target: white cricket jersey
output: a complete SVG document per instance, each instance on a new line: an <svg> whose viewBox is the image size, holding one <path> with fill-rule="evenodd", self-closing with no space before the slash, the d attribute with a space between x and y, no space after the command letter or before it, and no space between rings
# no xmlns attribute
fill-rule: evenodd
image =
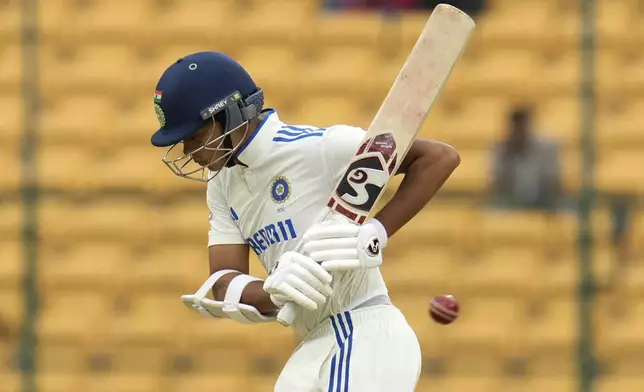
<svg viewBox="0 0 644 392"><path fill-rule="evenodd" d="M262 122L246 144L237 154L237 158L244 164L222 169L218 176L207 184L207 201L211 212L209 236L209 246L223 244L249 244L265 268L268 272L284 252L301 250L303 234L330 213L327 203L332 190L339 180L346 165L357 150L366 132L360 128L343 125L320 128L312 126L294 126L283 123L273 109L265 112ZM304 336L322 321L331 315L350 309L378 295L386 294L387 290L379 268L333 273L333 294L324 305L314 312L299 309L298 314L292 325L297 335Z"/></svg>

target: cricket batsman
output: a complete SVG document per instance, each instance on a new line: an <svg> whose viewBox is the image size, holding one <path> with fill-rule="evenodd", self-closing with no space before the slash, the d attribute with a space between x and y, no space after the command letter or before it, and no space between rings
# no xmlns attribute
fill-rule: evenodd
<svg viewBox="0 0 644 392"><path fill-rule="evenodd" d="M396 173L405 176L395 195L372 219L359 226L342 217L333 216L327 205L328 198L365 135L365 130L347 125L334 125L321 128L311 125L290 125L281 121L276 110L265 108L263 92L239 63L220 52L200 52L185 56L168 67L158 82L154 96L154 108L161 127L151 137L152 145L168 149L162 160L177 176L207 182L207 203L210 210L209 249L210 276L194 297L202 300L211 290L214 297L208 310L200 309L207 315L244 323L272 322L280 309L288 302L297 304L297 314L291 326L302 341L282 370L275 387L275 392L410 392L415 389L421 369L421 352L417 337L401 312L391 302L379 266L383 263L382 252L390 238L425 206L459 164L459 155L452 147L435 141L416 139ZM269 275L265 281L249 275L249 250L255 252ZM377 174L354 181L356 198L363 197L366 188L379 182Z"/></svg>

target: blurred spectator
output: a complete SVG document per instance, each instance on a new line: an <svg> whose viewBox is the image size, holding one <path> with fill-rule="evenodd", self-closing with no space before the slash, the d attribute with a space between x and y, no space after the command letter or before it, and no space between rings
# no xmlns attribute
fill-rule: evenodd
<svg viewBox="0 0 644 392"><path fill-rule="evenodd" d="M467 13L471 16L477 15L483 10L485 6L486 0L422 0L418 0L419 6L420 8L429 9L433 9L439 4L443 3L452 5L457 8Z"/></svg>
<svg viewBox="0 0 644 392"><path fill-rule="evenodd" d="M561 194L561 179L558 148L555 142L534 134L530 108L518 108L510 114L507 138L496 145L492 152L491 194L493 204L498 207L551 210L556 208Z"/></svg>
<svg viewBox="0 0 644 392"><path fill-rule="evenodd" d="M450 4L462 10L471 15L476 15L485 7L485 0L395 0L326 0L326 4L327 8L336 9L372 9L395 10L426 9L433 9L439 4L443 3Z"/></svg>

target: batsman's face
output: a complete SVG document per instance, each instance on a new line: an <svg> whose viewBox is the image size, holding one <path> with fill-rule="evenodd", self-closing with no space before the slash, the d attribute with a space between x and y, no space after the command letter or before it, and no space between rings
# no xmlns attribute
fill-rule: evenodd
<svg viewBox="0 0 644 392"><path fill-rule="evenodd" d="M215 140L222 136L222 129L220 124L215 122L207 122L197 133L183 141L183 152L187 155L192 155L194 161L198 164L211 170L216 171L220 170L223 166L225 160L217 160L226 152L220 144L220 142Z"/></svg>

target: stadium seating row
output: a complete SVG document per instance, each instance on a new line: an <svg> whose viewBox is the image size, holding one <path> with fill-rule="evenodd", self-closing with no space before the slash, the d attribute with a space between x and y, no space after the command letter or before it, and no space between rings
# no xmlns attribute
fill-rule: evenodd
<svg viewBox="0 0 644 392"><path fill-rule="evenodd" d="M49 189L67 189L80 194L119 189L136 189L163 194L168 192L203 189L203 184L184 180L172 175L160 160L166 151L148 146L144 147L115 143L112 149L104 150L70 144L38 149L36 159L36 178L40 186ZM617 148L599 154L593 177L595 185L601 192L623 194L641 194L644 190L644 180L636 170L644 164L643 158L637 146ZM461 165L444 185L444 190L474 192L480 193L485 191L488 185L491 161L490 151L481 149L460 149ZM582 160L581 154L576 150L561 154L561 166L564 189L574 193L580 189ZM3 157L10 168L0 180L0 189L16 191L20 184L20 168L22 164L19 149L2 150Z"/></svg>
<svg viewBox="0 0 644 392"><path fill-rule="evenodd" d="M271 345L278 352L287 352L288 348L276 348L295 343L291 331L273 323L250 328L232 322L207 319L186 309L179 300L180 291L170 288L164 291L148 292L135 288L115 294L88 289L60 289L43 287L40 296L41 310L39 314L37 328L39 339L43 345L78 346L98 350L117 345L125 347L139 345L170 349L183 348L198 350L199 345L213 349L231 344L250 354L261 352ZM493 352L500 356L516 356L567 351L574 349L579 331L578 301L574 292L558 296L537 296L525 299L520 296L497 292L473 293L454 291L461 302L461 318L448 328L433 323L427 315L429 297L437 293L436 288L428 286L423 293L404 294L402 290L392 288L392 300L403 312L419 337L425 353L430 356L448 356L466 352ZM612 356L630 356L641 351L644 342L639 329L644 319L644 308L638 296L621 303L602 297L594 307L598 343L602 354ZM3 309L0 322L11 336L15 336L24 304L20 292L0 290L0 298ZM271 336L270 342L261 342L265 336Z"/></svg>
<svg viewBox="0 0 644 392"><path fill-rule="evenodd" d="M214 384L219 389L225 391L250 390L260 392L272 392L276 376L267 377L257 376L240 379L236 376L219 375L215 376L194 376L172 377L153 375L89 375L83 376L68 374L46 374L38 377L38 390L44 392L66 392L72 390L81 390L89 392L121 392L142 391L177 392L189 391L198 392L211 392ZM498 378L482 375L464 376L456 376L437 379L422 377L417 388L417 392L428 392L438 390L448 392L457 392L471 390L486 392L569 392L575 390L577 383L575 378L570 376L515 378ZM644 378L635 377L607 377L599 380L596 392L640 392L644 386ZM19 376L15 375L0 375L0 381L7 392L20 392Z"/></svg>

